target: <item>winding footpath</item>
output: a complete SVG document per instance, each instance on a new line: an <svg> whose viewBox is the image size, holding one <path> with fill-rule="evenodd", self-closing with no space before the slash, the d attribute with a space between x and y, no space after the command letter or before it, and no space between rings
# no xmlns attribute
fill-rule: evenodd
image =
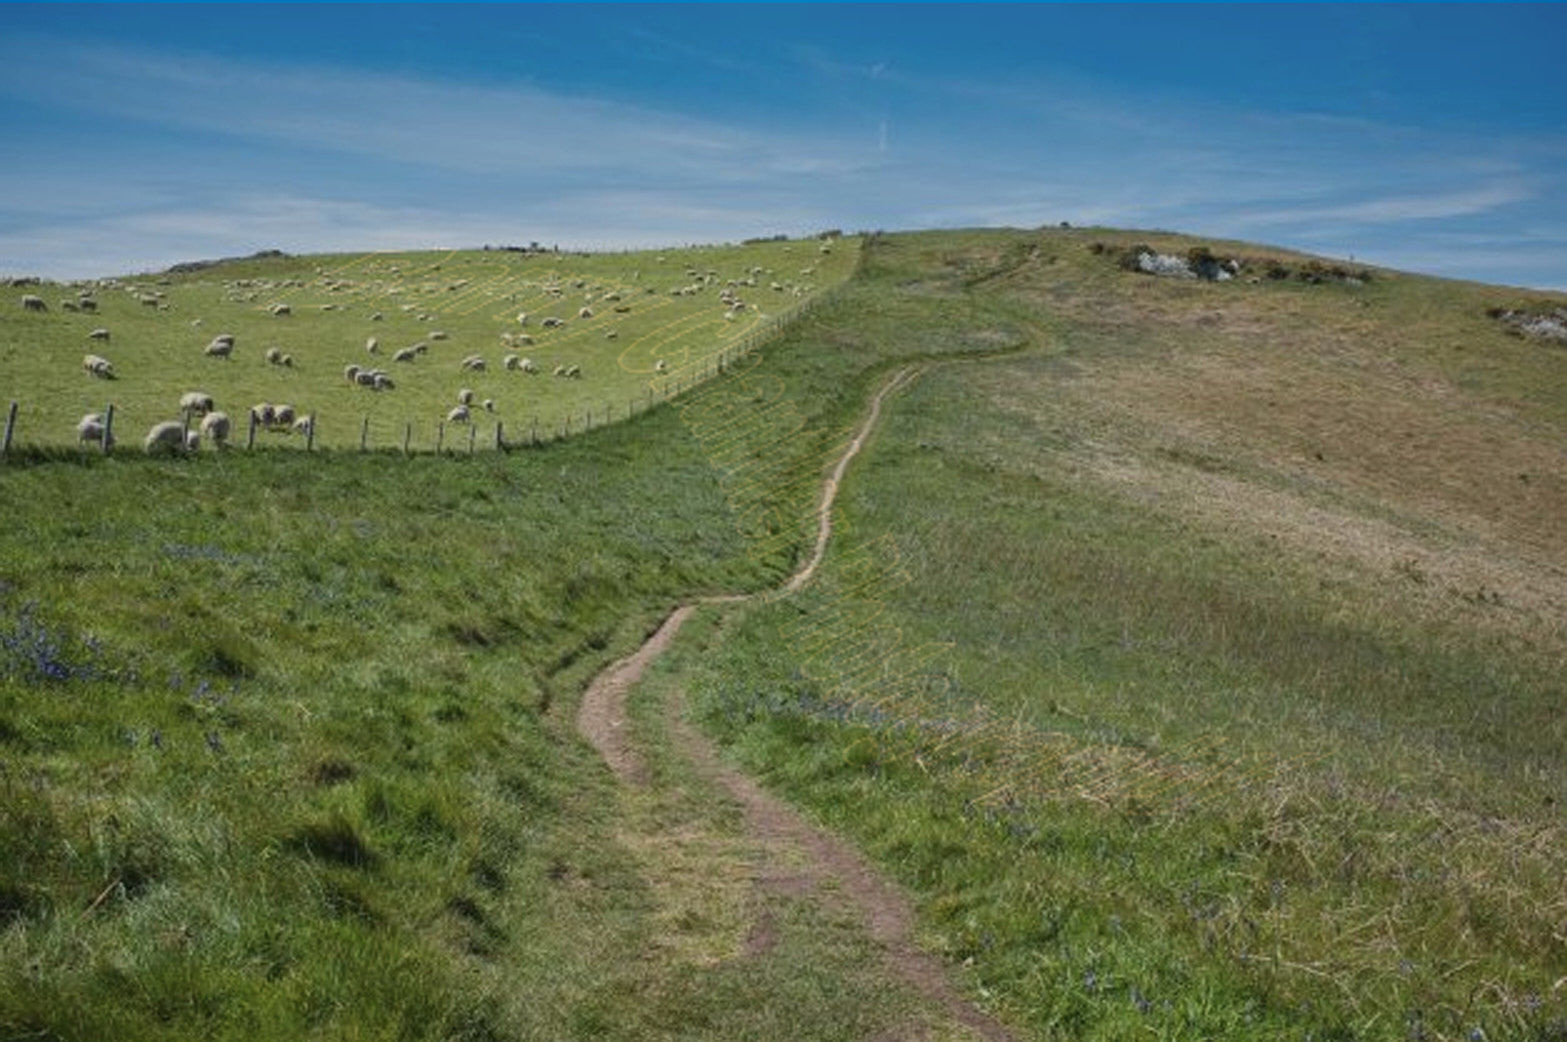
<svg viewBox="0 0 1567 1042"><path fill-rule="evenodd" d="M723 762L714 744L675 712L666 714L675 750L696 768L698 775L725 791L743 811L748 839L762 854L753 869L753 884L767 894L807 894L855 914L881 949L887 970L915 990L968 1035L992 1042L1009 1042L1013 1038L1000 1023L968 1002L953 985L942 962L914 943L914 913L906 896L850 845L833 833L813 825L786 803L766 792L750 777ZM644 789L649 783L648 765L630 741L627 700L644 671L668 646L699 606L773 600L794 595L811 581L824 558L832 535L831 511L846 470L876 426L885 397L915 380L921 370L907 367L893 375L872 398L866 418L827 478L816 510L817 528L814 550L800 569L776 589L754 595L703 598L675 609L637 651L600 672L583 695L576 726L624 786ZM752 925L745 949L750 956L765 953L775 941L775 928L764 916ZM878 1034L874 1040L927 1038L927 1024L912 1024L895 1036Z"/></svg>

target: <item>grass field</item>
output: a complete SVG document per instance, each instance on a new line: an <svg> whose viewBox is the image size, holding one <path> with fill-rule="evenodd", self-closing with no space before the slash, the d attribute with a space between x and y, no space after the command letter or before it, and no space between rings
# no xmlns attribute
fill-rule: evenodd
<svg viewBox="0 0 1567 1042"><path fill-rule="evenodd" d="M115 405L120 443L135 447L151 424L177 418L184 391L205 391L240 424L254 403L288 404L315 417L317 446L434 449L466 449L471 428L479 445L494 446L496 424L508 443L533 442L617 420L709 377L721 359L763 339L779 320L843 281L854 268L857 241L838 239L672 249L661 253L592 255L471 250L350 256L266 257L176 273L53 287L0 289L0 409L11 399L20 402L18 444L74 447L79 417ZM347 365L385 370L395 387L378 393L344 378ZM438 432L465 387L474 393L473 422ZM95 380L82 369L82 357L91 351L112 361L117 379ZM226 359L207 356L205 346L224 332L235 337L235 352ZM261 444L304 444L295 431L262 432ZM50 311L30 313L20 306L24 294L42 295ZM534 362L536 374L504 367L507 354ZM97 306L93 312L65 310L85 290ZM422 343L427 349L408 361L394 361L397 352ZM461 363L474 354L485 360L484 371L465 370ZM582 376L563 380L554 371L573 365ZM107 329L106 343L88 334ZM267 361L273 350L288 366ZM241 423L235 440L249 438Z"/></svg>
<svg viewBox="0 0 1567 1042"><path fill-rule="evenodd" d="M228 452L199 462L22 451L0 466L0 1038L881 1038L913 997L877 976L869 940L807 900L777 900L778 944L764 960L740 959L736 817L668 747L650 750L660 794L626 794L572 731L575 701L595 671L636 644L672 606L705 593L771 589L803 555L824 465L890 371L916 368L845 479L825 572L799 595L702 614L636 697L638 729L680 702L740 763L859 844L919 901L921 937L1021 1039L1555 1039L1567 1036L1562 662L1567 660L1567 351L1510 335L1484 313L1518 293L1379 271L1365 284L1161 280L1121 270L1101 244L1183 250L1196 240L1095 230L876 235L838 288L757 353L689 398L539 451L454 458ZM364 350L356 307L307 316L298 294L289 319L254 312L255 330L340 321L343 358ZM204 357L172 280L172 313L126 309ZM313 261L370 286L405 260ZM4 329L109 321L57 312L7 310ZM65 342L69 393L131 390L135 376L91 385ZM410 390L445 408L446 375L372 398L378 408ZM469 352L455 305L440 316L452 357ZM268 381L315 373L303 339L293 375L239 358ZM1260 247L1209 242L1215 253L1300 261ZM272 384L241 384L225 394L279 400ZM66 445L84 398L59 401Z"/></svg>

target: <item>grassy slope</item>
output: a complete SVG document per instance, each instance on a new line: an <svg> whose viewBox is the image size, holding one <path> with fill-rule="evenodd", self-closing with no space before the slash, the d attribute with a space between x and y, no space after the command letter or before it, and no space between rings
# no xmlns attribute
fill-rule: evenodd
<svg viewBox="0 0 1567 1042"><path fill-rule="evenodd" d="M1561 517L1559 357L1501 336L1474 313L1501 292L1404 278L1362 288L1172 284L1122 274L1086 250L1091 234L891 236L831 305L806 318L750 373L690 405L545 451L460 461L325 454L308 468L272 454L188 463L32 461L0 470L0 494L17 516L0 537L5 633L29 639L0 688L5 870L0 895L0 1023L12 1034L70 1037L380 1036L439 1037L730 1037L737 1009L756 1030L829 1038L850 1012L871 1031L899 1001L854 971L863 940L786 909L786 938L763 972L711 960L724 919L659 877L692 874L688 856L734 871L722 814L692 801L629 807L569 730L576 691L672 603L702 589L760 588L782 574L791 550L747 559L765 537L805 533L815 467L888 366L967 355L993 360L933 369L889 405L888 425L851 473L827 583L801 602L752 610L679 662L706 720L751 764L864 843L922 897L929 941L971 967L972 982L1041 1037L1382 1037L1537 1034L1561 1015L1548 968L1562 965L1559 818L1561 739L1550 663L1560 657ZM861 601L918 640L952 643L922 666L923 698L847 726L830 693L852 641L813 659L799 625ZM1475 446L1428 483L1404 481L1380 425L1420 387L1431 397L1396 414L1422 436ZM856 592L848 577L865 545L892 546L910 581ZM751 485L730 468L782 458L801 464ZM708 837L696 852L652 842L664 825ZM749 404L770 418L719 431L722 410ZM66 680L39 675L39 662L98 666ZM39 623L67 637L39 658Z"/></svg>
<svg viewBox="0 0 1567 1042"><path fill-rule="evenodd" d="M371 446L433 449L441 423L464 387L495 403L493 413L476 413L480 445L492 445L497 421L512 443L602 421L703 377L717 355L846 277L858 252L850 239L824 253L814 240L687 248L654 253L581 255L467 251L273 258L233 262L192 272L65 286L0 288L0 408L20 402L20 444L74 446L77 419L114 403L121 444L133 446L153 423L176 418L181 393L204 390L239 423L255 402L287 403L317 416L317 445L357 448L363 429ZM396 389L374 394L343 379L349 364L386 369ZM94 380L80 366L89 350L111 360L119 378ZM207 358L203 348L220 332L237 337L232 359ZM540 371L532 377L502 366L508 352L533 359ZM99 304L94 314L63 310L83 287ZM429 350L411 362L394 362L394 352L423 341ZM20 299L31 292L45 296L49 312L24 312ZM728 317L719 292L732 289L747 306ZM553 379L556 365L580 365L581 379ZM466 449L466 431L450 428L443 445ZM263 433L262 445L298 445L303 439ZM464 371L459 363L472 354L486 360L485 372ZM288 368L265 361L270 347L293 358ZM501 333L530 335L532 345L505 345ZM268 307L288 303L291 314L275 318ZM112 335L107 344L88 339L100 327ZM566 320L561 328L543 328L546 316ZM379 340L379 355L365 351L370 337ZM156 292L165 307L143 305Z"/></svg>
<svg viewBox="0 0 1567 1042"><path fill-rule="evenodd" d="M1110 232L897 237L877 248L856 291L904 313L913 329L963 308L1034 332L1029 348L1000 360L933 368L903 397L845 487L842 516L852 534L835 545L826 581L806 598L756 611L694 681L703 717L754 767L862 841L923 898L929 937L1042 1038L1552 1037L1563 1029L1563 759L1567 484L1559 455L1567 414L1561 350L1503 335L1483 314L1505 291L1389 275L1364 286L1164 282L1121 272L1087 247ZM940 654L886 658L919 674L893 691L865 660L939 641ZM893 337L856 319L855 337Z"/></svg>

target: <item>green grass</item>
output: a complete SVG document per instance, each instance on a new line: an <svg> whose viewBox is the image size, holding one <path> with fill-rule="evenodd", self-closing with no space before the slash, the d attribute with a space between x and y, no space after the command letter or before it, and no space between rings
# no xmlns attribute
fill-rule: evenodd
<svg viewBox="0 0 1567 1042"><path fill-rule="evenodd" d="M289 404L316 417L316 445L343 448L370 447L467 450L468 425L443 424L464 387L475 393L474 428L480 446L493 446L497 423L509 444L542 440L627 417L710 376L719 361L766 337L783 317L809 306L853 271L859 243L847 239L673 249L658 253L576 255L467 251L272 258L229 263L190 272L57 286L0 289L0 407L20 403L18 444L74 447L78 418L114 404L120 444L135 447L152 423L179 418L180 396L201 389L235 419L237 443L247 441L247 412L256 403ZM387 370L397 386L376 393L344 379L347 365ZM93 379L81 367L88 351L110 359L117 379ZM204 347L220 332L234 335L236 348L228 360L206 357ZM68 312L61 306L87 290L98 303L95 313ZM48 313L25 312L20 299L31 292L47 296ZM507 354L534 360L536 376L504 368ZM301 436L262 431L262 445L303 444ZM429 349L409 362L394 362L393 353L421 342ZM464 371L460 362L472 354L485 359L484 372ZM580 379L557 378L556 367L580 366ZM288 367L266 361L269 348L291 357ZM503 343L501 334L530 336L533 344ZM732 292L746 307L731 309L719 294ZM110 331L108 343L88 339L95 328ZM559 329L542 327L549 316L566 321ZM371 336L379 341L379 355L365 351ZM271 314L277 303L290 306L286 317Z"/></svg>
<svg viewBox="0 0 1567 1042"><path fill-rule="evenodd" d="M374 397L336 386L300 403L349 416L309 463L292 453L230 453L186 461L78 454L70 424L111 390L139 425L179 389L149 362L200 345L187 306L226 278L274 278L271 260L172 278L166 314L108 292L99 317L0 310L0 374L42 389L58 360L68 394L48 406L63 428L0 463L0 1038L836 1038L885 1032L912 1000L878 975L864 935L805 900L778 900L779 944L765 961L734 960L745 858L735 814L659 741L658 714L684 689L700 722L769 783L852 837L917 897L922 938L1024 1038L1560 1038L1563 1031L1563 705L1566 352L1506 335L1483 311L1512 292L1379 272L1367 286L1163 282L1121 271L1091 243L1147 241L1184 252L1193 240L1097 230L877 235L852 259L856 273L761 351L686 399L540 451L447 458L356 452L361 403L445 409L446 377ZM823 462L892 371L921 366L846 479L826 571L800 597L697 615L633 707L662 787L651 797L621 791L572 729L585 682L691 596L774 586L802 556ZM363 312L384 288L342 293L337 311L296 287L292 319L232 311L243 346L294 329L292 374L239 358L219 401L282 398L363 348ZM377 258L310 260L368 287L540 270L575 259L468 256ZM123 379L93 384L78 368L82 329L125 320ZM501 319L455 306L463 290L434 289L454 357ZM399 337L432 327L381 308ZM371 444L401 437L392 412ZM723 274L752 246L711 261Z"/></svg>

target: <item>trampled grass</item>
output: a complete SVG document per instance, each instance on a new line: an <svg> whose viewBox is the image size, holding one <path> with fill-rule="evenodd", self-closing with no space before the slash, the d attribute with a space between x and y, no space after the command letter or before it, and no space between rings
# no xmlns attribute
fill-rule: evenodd
<svg viewBox="0 0 1567 1042"><path fill-rule="evenodd" d="M864 846L919 899L922 937L1021 1038L1559 1038L1563 1030L1563 690L1565 352L1507 334L1483 312L1517 293L1380 272L1366 285L1165 281L1121 271L1095 242L1185 250L1191 240L1094 230L875 236L848 281L761 352L686 400L541 451L451 459L371 453L232 453L190 461L24 451L0 467L0 788L0 1027L15 1037L840 1038L884 1032L908 997L876 976L865 938L804 900L778 902L773 956L741 959L743 849L733 815L668 748L649 752L669 795L648 801L621 791L571 730L576 698L594 671L635 644L671 606L701 593L770 587L803 555L824 464L891 368L919 367L846 478L826 570L799 597L702 614L638 697L637 728L656 744L656 715L678 689L736 757ZM450 307L451 352L469 353Z"/></svg>

